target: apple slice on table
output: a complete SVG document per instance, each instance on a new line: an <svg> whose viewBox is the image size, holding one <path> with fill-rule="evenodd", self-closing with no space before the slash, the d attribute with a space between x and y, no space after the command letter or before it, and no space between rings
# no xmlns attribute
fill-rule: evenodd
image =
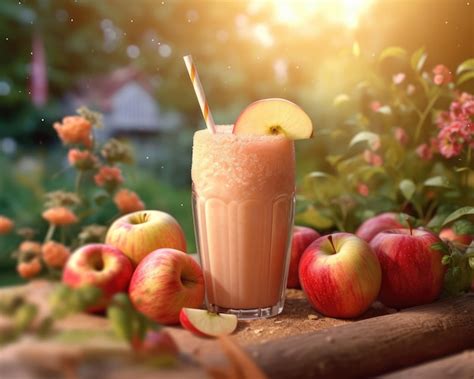
<svg viewBox="0 0 474 379"><path fill-rule="evenodd" d="M312 123L308 115L297 105L287 100L278 98L271 98L257 101L251 104L241 113L236 122L233 130L233 134L244 135L284 135L288 138L294 140L311 138L313 134L313 128Z"/></svg>
<svg viewBox="0 0 474 379"><path fill-rule="evenodd" d="M197 335L208 337L214 337L231 334L237 328L237 316L230 314L222 314L210 312L206 310L189 308L182 308L180 314L180 322L183 327Z"/></svg>

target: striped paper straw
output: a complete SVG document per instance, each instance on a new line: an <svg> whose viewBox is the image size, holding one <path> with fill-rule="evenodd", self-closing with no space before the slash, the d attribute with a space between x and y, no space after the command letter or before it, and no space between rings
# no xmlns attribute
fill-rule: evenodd
<svg viewBox="0 0 474 379"><path fill-rule="evenodd" d="M195 64L193 62L191 54L183 57L185 63L190 77L198 100L207 127L212 134L216 132L215 124L207 102L203 88L201 84Z"/></svg>

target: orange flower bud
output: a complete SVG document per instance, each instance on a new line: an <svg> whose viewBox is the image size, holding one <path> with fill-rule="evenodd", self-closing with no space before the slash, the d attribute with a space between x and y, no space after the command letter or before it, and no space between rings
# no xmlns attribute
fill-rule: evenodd
<svg viewBox="0 0 474 379"><path fill-rule="evenodd" d="M117 167L106 166L102 166L94 177L96 184L100 187L104 187L108 189L114 189L123 182L123 178L121 172L121 170Z"/></svg>
<svg viewBox="0 0 474 379"><path fill-rule="evenodd" d="M29 241L24 241L19 245L18 250L22 253L32 253L37 255L41 254L41 245L39 242Z"/></svg>
<svg viewBox="0 0 474 379"><path fill-rule="evenodd" d="M146 207L143 202L135 192L126 189L122 189L118 191L114 197L114 202L121 213L124 214L142 210Z"/></svg>
<svg viewBox="0 0 474 379"><path fill-rule="evenodd" d="M1 216L0 214L0 235L4 235L9 233L13 230L14 226L14 222L10 219L4 216Z"/></svg>
<svg viewBox="0 0 474 379"><path fill-rule="evenodd" d="M65 207L54 207L48 209L42 213L42 217L46 220L51 224L58 226L62 226L77 223L78 220L76 215L69 209Z"/></svg>
<svg viewBox="0 0 474 379"><path fill-rule="evenodd" d="M93 168L97 162L97 159L89 150L70 149L68 153L68 160L70 165L82 170L88 170Z"/></svg>
<svg viewBox="0 0 474 379"><path fill-rule="evenodd" d="M91 132L92 126L90 122L83 117L79 116L69 116L62 119L62 123L56 122L53 126L57 133L59 137L65 145L74 144L82 144L87 147L92 147L92 136Z"/></svg>
<svg viewBox="0 0 474 379"><path fill-rule="evenodd" d="M61 268L64 266L70 255L70 250L64 245L60 243L53 241L49 241L42 246L42 256L45 263L49 266L55 268Z"/></svg>
<svg viewBox="0 0 474 379"><path fill-rule="evenodd" d="M28 262L24 262L20 263L17 267L18 272L21 277L26 279L31 278L35 276L41 271L42 267L40 262L37 258Z"/></svg>

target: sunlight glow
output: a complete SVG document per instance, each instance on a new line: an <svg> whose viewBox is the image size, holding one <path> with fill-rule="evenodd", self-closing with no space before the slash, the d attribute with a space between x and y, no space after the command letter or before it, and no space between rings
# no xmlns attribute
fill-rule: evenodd
<svg viewBox="0 0 474 379"><path fill-rule="evenodd" d="M274 8L275 18L277 22L294 25L303 23L315 15L319 15L329 22L340 24L349 28L354 28L358 26L360 16L373 4L375 0L269 0ZM256 0L254 1L262 4L262 1Z"/></svg>

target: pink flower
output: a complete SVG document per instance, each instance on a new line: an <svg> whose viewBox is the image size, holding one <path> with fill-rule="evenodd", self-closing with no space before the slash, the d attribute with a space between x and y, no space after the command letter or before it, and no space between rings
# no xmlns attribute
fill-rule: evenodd
<svg viewBox="0 0 474 379"><path fill-rule="evenodd" d="M441 128L447 125L448 125L451 120L451 117L450 112L444 111L442 112L440 112L436 117L436 121L435 121L439 128Z"/></svg>
<svg viewBox="0 0 474 379"><path fill-rule="evenodd" d="M366 149L363 154L364 160L368 163L374 166L382 166L383 164L383 158L379 155L367 149Z"/></svg>
<svg viewBox="0 0 474 379"><path fill-rule="evenodd" d="M474 95L468 94L470 93L463 92L459 97L459 99L458 99L461 104L462 109L462 113L466 115L466 116L470 116L474 115Z"/></svg>
<svg viewBox="0 0 474 379"><path fill-rule="evenodd" d="M406 77L405 73L401 72L394 75L393 75L392 79L394 84L397 85L401 84L405 79Z"/></svg>
<svg viewBox="0 0 474 379"><path fill-rule="evenodd" d="M408 143L408 139L409 139L408 135L404 129L400 127L396 127L398 128L395 128L394 133L395 138L400 144L405 145Z"/></svg>
<svg viewBox="0 0 474 379"><path fill-rule="evenodd" d="M435 66L433 70L434 78L433 76L433 81L436 85L440 86L452 82L452 75L450 70L444 65L440 64L436 66Z"/></svg>
<svg viewBox="0 0 474 379"><path fill-rule="evenodd" d="M382 106L380 102L378 101L372 101L370 104L370 108L373 112L377 112L381 107Z"/></svg>
<svg viewBox="0 0 474 379"><path fill-rule="evenodd" d="M438 145L440 154L447 158L452 158L452 157L460 155L463 147L464 139L460 132L458 123L454 123L449 126L444 128L439 132L438 137Z"/></svg>
<svg viewBox="0 0 474 379"><path fill-rule="evenodd" d="M365 197L367 197L369 194L369 188L366 184L362 183L359 183L357 186L357 190L359 194Z"/></svg>
<svg viewBox="0 0 474 379"><path fill-rule="evenodd" d="M419 157L424 160L431 160L433 156L433 152L431 148L428 146L429 145L425 143L420 145L416 148L416 152Z"/></svg>

